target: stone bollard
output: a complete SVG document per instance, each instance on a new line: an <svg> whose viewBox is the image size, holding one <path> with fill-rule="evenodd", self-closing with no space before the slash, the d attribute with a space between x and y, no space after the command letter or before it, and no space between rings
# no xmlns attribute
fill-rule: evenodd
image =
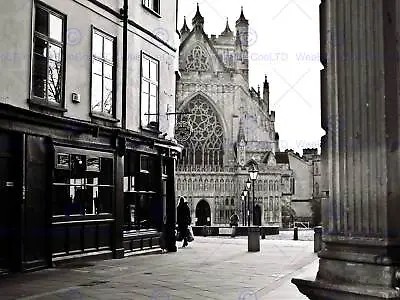
<svg viewBox="0 0 400 300"><path fill-rule="evenodd" d="M317 226L315 227L314 228L314 251L315 253L320 251L322 248L322 226Z"/></svg>
<svg viewBox="0 0 400 300"><path fill-rule="evenodd" d="M251 252L256 252L260 251L260 227L256 226L258 227L248 227L248 251Z"/></svg>
<svg viewBox="0 0 400 300"><path fill-rule="evenodd" d="M296 227L294 227L294 233L293 240L298 240L298 228Z"/></svg>

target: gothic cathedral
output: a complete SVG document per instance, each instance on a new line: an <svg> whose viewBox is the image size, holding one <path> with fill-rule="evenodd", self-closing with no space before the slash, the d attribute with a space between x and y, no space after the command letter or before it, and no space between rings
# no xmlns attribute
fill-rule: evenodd
<svg viewBox="0 0 400 300"><path fill-rule="evenodd" d="M187 129L176 132L176 139L185 147L177 162L177 196L184 196L188 201L194 225L224 226L229 224L231 216L236 214L239 218L239 225L246 225L245 220L250 216L251 224L264 226L273 225L281 226L281 210L282 200L289 189L289 179L291 171L275 162L275 153L279 151L279 136L275 129L275 112L269 110L269 85L266 76L262 90L249 87L249 76L248 41L249 23L242 10L235 27L235 33L231 30L227 21L225 30L218 36L214 35L208 36L204 31L204 19L197 5L197 11L192 21L192 29L189 28L185 19L181 32L179 66L181 77L177 82L177 128ZM241 196L249 176L249 168L256 168L258 172L257 180L252 181L246 197Z"/></svg>

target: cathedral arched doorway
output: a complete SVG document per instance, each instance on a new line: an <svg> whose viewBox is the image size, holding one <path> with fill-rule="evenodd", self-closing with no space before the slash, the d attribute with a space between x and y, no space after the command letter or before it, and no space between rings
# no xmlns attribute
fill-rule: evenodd
<svg viewBox="0 0 400 300"><path fill-rule="evenodd" d="M211 224L211 210L209 205L207 201L203 200L202 200L200 201L199 201L196 207L196 216L197 220L195 225L198 226L203 226L205 225L210 226Z"/></svg>
<svg viewBox="0 0 400 300"><path fill-rule="evenodd" d="M254 215L254 225L259 226L261 226L261 207L258 205L255 206Z"/></svg>

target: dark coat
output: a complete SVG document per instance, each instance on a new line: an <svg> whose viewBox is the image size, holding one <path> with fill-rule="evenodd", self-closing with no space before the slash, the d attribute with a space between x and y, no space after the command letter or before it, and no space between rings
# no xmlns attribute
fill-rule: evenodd
<svg viewBox="0 0 400 300"><path fill-rule="evenodd" d="M182 202L184 203L180 203L177 208L177 223L179 227L183 227L187 226L191 224L190 210L186 202Z"/></svg>

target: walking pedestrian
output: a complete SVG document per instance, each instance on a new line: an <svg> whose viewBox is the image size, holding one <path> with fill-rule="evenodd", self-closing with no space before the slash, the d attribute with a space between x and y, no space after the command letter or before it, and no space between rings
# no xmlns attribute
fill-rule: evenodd
<svg viewBox="0 0 400 300"><path fill-rule="evenodd" d="M183 239L183 243L182 247L186 247L188 244L188 227L191 223L190 210L187 203L184 198L184 197L181 196L179 200L179 204L177 208L177 221L179 233L182 239Z"/></svg>

